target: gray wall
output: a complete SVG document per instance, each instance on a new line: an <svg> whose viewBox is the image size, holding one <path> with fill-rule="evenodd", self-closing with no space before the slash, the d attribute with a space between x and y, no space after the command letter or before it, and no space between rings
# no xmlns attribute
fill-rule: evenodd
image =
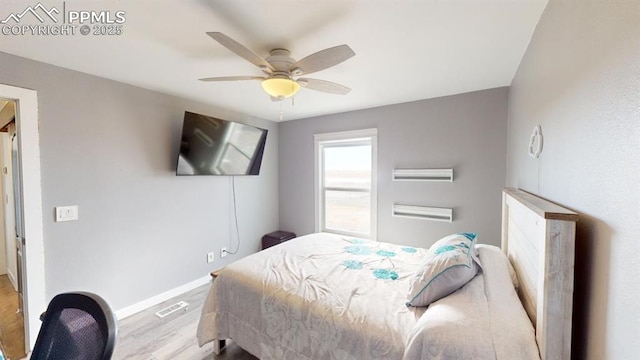
<svg viewBox="0 0 640 360"><path fill-rule="evenodd" d="M120 309L207 275L213 269L258 250L261 235L278 228L278 213L269 209L278 209L278 132L276 123L230 113L201 104L6 54L0 52L0 83L34 89L38 91L40 142L43 195L46 289L48 299L60 292L72 290L93 291L105 297L115 309ZM230 255L222 261L217 257L222 246L235 247L229 177L175 177L175 167L184 110L253 124L270 130L260 177L236 177L239 224L242 244L238 255ZM79 221L54 223L54 206L79 205ZM206 253L215 250L217 261L212 264L206 264Z"/></svg>
<svg viewBox="0 0 640 360"><path fill-rule="evenodd" d="M637 359L640 352L640 243L637 238L640 233L640 31L640 2L623 0L575 2L551 0L540 21L510 89L508 149L508 184L533 192L582 213L577 227L574 331L573 352L576 359ZM541 124L545 147L538 162L525 155L529 136L535 124Z"/></svg>
<svg viewBox="0 0 640 360"><path fill-rule="evenodd" d="M313 134L369 128L378 128L378 240L427 247L444 235L461 231L478 231L480 243L500 244L500 222L501 190L504 184L506 157L507 87L489 90L433 99L281 123L279 127L280 199L280 228L293 231L300 235L314 232L314 155ZM391 217L391 207L395 203L454 208L454 223L449 223ZM393 168L436 168L453 167L455 181L451 183L410 182L391 182L391 173Z"/></svg>

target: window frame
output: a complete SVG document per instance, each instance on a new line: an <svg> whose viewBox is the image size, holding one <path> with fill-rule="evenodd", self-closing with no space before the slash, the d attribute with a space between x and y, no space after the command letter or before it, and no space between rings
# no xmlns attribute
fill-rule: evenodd
<svg viewBox="0 0 640 360"><path fill-rule="evenodd" d="M365 238L376 241L377 239L377 130L376 128L358 130L318 134L314 134L314 183L315 217L315 232L327 232L356 237ZM365 234L334 229L330 229L326 227L325 211L325 197L324 195L327 190L332 191L348 191L359 192L350 188L330 187L328 188L324 186L324 167L323 148L329 147L358 146L366 143L371 145L371 186L369 191L370 199L370 224L369 233Z"/></svg>

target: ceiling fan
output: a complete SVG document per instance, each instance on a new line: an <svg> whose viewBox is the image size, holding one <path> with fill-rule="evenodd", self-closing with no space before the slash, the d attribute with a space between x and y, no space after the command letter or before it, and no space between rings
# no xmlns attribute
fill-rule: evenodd
<svg viewBox="0 0 640 360"><path fill-rule="evenodd" d="M287 49L277 48L270 51L270 55L265 59L224 34L220 32L207 32L207 34L219 43L237 55L257 66L264 72L267 76L232 76L203 78L199 81L222 81L255 80L261 81L264 91L268 93L273 101L279 101L292 96L302 87L327 93L344 95L350 92L350 88L333 82L310 78L300 78L300 76L323 70L341 63L355 55L352 49L347 45L341 45L325 49L310 55L299 61L294 60Z"/></svg>

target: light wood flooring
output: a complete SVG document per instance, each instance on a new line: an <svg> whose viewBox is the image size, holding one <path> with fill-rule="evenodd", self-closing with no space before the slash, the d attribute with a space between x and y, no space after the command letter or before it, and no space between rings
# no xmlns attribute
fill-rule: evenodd
<svg viewBox="0 0 640 360"><path fill-rule="evenodd" d="M119 321L119 332L114 353L113 359L142 360L161 360L170 359L201 360L205 359L224 360L257 360L257 358L232 343L217 357L213 352L212 342L200 348L197 344L196 334L198 322L203 304L211 284L207 284L139 313ZM155 312L179 301L184 301L190 304L186 311L181 310L162 319L156 317Z"/></svg>
<svg viewBox="0 0 640 360"><path fill-rule="evenodd" d="M7 275L0 275L0 341L7 357L10 359L19 359L25 356L24 337L24 324L22 312L17 312L19 305L19 298L18 294L13 288Z"/></svg>

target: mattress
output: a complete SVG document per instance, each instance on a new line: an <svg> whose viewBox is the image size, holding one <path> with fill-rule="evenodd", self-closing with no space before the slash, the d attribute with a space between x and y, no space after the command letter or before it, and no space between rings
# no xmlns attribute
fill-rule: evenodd
<svg viewBox="0 0 640 360"><path fill-rule="evenodd" d="M532 326L515 294L504 255L495 247L481 246L478 251L485 271L456 292L426 307L409 307L405 305L411 275L422 264L426 249L370 241L322 233L297 238L244 258L224 268L213 284L203 307L198 329L198 340L201 345L216 339L232 339L245 350L262 359L434 359L443 358L510 359L539 359Z"/></svg>

